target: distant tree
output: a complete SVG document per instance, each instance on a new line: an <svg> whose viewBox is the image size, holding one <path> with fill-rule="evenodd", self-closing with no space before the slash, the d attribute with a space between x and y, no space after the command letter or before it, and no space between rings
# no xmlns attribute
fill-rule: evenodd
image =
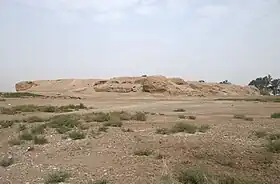
<svg viewBox="0 0 280 184"><path fill-rule="evenodd" d="M280 79L272 79L271 75L268 75L264 77L260 77L256 79L251 81L249 84L250 86L254 86L260 90L261 94L262 94L266 95L272 93L274 95L278 94L278 93L280 86Z"/></svg>
<svg viewBox="0 0 280 184"><path fill-rule="evenodd" d="M220 84L232 84L227 80L223 80L225 81L220 82Z"/></svg>

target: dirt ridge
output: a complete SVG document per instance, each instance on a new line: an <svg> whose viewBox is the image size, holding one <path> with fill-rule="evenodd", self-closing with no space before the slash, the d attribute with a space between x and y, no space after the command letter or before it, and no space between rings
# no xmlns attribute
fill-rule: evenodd
<svg viewBox="0 0 280 184"><path fill-rule="evenodd" d="M259 91L255 88L247 86L242 86L230 84L208 83L204 82L186 81L184 79L176 77L170 78L163 76L142 76L138 77L116 77L109 79L69 79L47 80L23 81L15 84L16 91L21 92L53 92L60 93L69 92L85 94L92 94L100 92L130 93L143 93L175 95L198 96L252 96L259 95Z"/></svg>

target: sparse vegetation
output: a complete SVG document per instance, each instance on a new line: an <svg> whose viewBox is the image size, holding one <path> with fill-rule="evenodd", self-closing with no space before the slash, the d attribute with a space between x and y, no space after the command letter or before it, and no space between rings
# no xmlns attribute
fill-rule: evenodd
<svg viewBox="0 0 280 184"><path fill-rule="evenodd" d="M146 121L147 120L147 116L146 113L142 112L136 112L136 113L132 115L132 119L138 121Z"/></svg>
<svg viewBox="0 0 280 184"><path fill-rule="evenodd" d="M2 102L6 101L6 99L0 98L0 102Z"/></svg>
<svg viewBox="0 0 280 184"><path fill-rule="evenodd" d="M19 124L18 126L18 130L21 131L23 131L27 129L27 126L24 124Z"/></svg>
<svg viewBox="0 0 280 184"><path fill-rule="evenodd" d="M188 117L184 115L179 115L178 118L181 119L186 119Z"/></svg>
<svg viewBox="0 0 280 184"><path fill-rule="evenodd" d="M41 125L36 125L31 128L31 133L34 134L43 134L44 133L47 126L47 124L39 124Z"/></svg>
<svg viewBox="0 0 280 184"><path fill-rule="evenodd" d="M136 150L134 153L134 155L139 156L148 156L152 154L153 152L151 150L147 149L143 149L139 150Z"/></svg>
<svg viewBox="0 0 280 184"><path fill-rule="evenodd" d="M25 92L1 92L0 95L1 97L6 98L18 98L33 97L42 97L43 95L31 93Z"/></svg>
<svg viewBox="0 0 280 184"><path fill-rule="evenodd" d="M98 131L101 132L107 132L108 128L109 127L103 126L102 126L98 128Z"/></svg>
<svg viewBox="0 0 280 184"><path fill-rule="evenodd" d="M195 125L193 125L185 123L178 123L174 126L172 127L174 128L171 128L170 132L173 133L183 132L193 134L196 132L197 128Z"/></svg>
<svg viewBox="0 0 280 184"><path fill-rule="evenodd" d="M3 128L9 128L13 126L14 122L15 121L9 120L3 120L1 121L0 122L0 129Z"/></svg>
<svg viewBox="0 0 280 184"><path fill-rule="evenodd" d="M267 136L267 132L263 130L259 130L257 131L256 132L255 130L254 135L259 138L263 138L263 137Z"/></svg>
<svg viewBox="0 0 280 184"><path fill-rule="evenodd" d="M48 175L46 178L44 183L47 184L56 184L64 182L70 177L70 174L66 173L68 172L62 171L57 171L55 172L54 172Z"/></svg>
<svg viewBox="0 0 280 184"><path fill-rule="evenodd" d="M34 142L34 144L43 145L43 144L47 144L48 142L48 140L43 136L36 136L38 135L34 136L33 140Z"/></svg>
<svg viewBox="0 0 280 184"><path fill-rule="evenodd" d="M73 140L85 139L84 138L86 137L84 132L75 130L76 131L73 131L69 133L69 137Z"/></svg>
<svg viewBox="0 0 280 184"><path fill-rule="evenodd" d="M3 157L0 162L0 166L5 167L7 167L13 164L14 162L14 161L13 157L7 156L7 155Z"/></svg>
<svg viewBox="0 0 280 184"><path fill-rule="evenodd" d="M177 108L179 109L174 109L173 112L185 112L186 110L182 108Z"/></svg>
<svg viewBox="0 0 280 184"><path fill-rule="evenodd" d="M108 184L109 183L108 180L98 180L96 181L91 181L87 183L89 184Z"/></svg>
<svg viewBox="0 0 280 184"><path fill-rule="evenodd" d="M211 128L210 127L209 125L203 125L199 127L198 130L199 132L204 133Z"/></svg>
<svg viewBox="0 0 280 184"><path fill-rule="evenodd" d="M22 132L21 132L19 136L20 141L21 140L24 140L29 141L33 139L33 135L28 131L27 130Z"/></svg>
<svg viewBox="0 0 280 184"><path fill-rule="evenodd" d="M80 117L76 115L58 115L53 117L48 124L49 127L51 128L55 128L58 133L62 134L67 132L74 128L79 126L80 124L79 119Z"/></svg>
<svg viewBox="0 0 280 184"><path fill-rule="evenodd" d="M41 106L30 104L26 105L20 105L7 108L2 107L0 112L3 114L12 115L23 112L38 112L55 113L59 113L68 112L77 111L80 109L84 109L86 108L83 104L75 105L72 104L64 106L53 106L49 105L45 106Z"/></svg>
<svg viewBox="0 0 280 184"><path fill-rule="evenodd" d="M188 116L188 119L192 120L196 120L196 116L190 115L192 116Z"/></svg>
<svg viewBox="0 0 280 184"><path fill-rule="evenodd" d="M247 117L246 115L241 114L237 114L232 117L235 119L241 119L247 121L252 121L255 120L251 117Z"/></svg>
<svg viewBox="0 0 280 184"><path fill-rule="evenodd" d="M276 139L278 140L270 141L266 144L266 146L268 151L275 153L280 153L280 139Z"/></svg>
<svg viewBox="0 0 280 184"><path fill-rule="evenodd" d="M37 116L31 116L27 118L22 121L30 123L40 122L43 122L47 120L48 119L41 118Z"/></svg>
<svg viewBox="0 0 280 184"><path fill-rule="evenodd" d="M21 144L21 140L18 138L14 138L10 140L9 139L8 143L13 146L16 145L20 145Z"/></svg>
<svg viewBox="0 0 280 184"><path fill-rule="evenodd" d="M122 130L121 128L122 132L133 132L135 131L129 128L122 128Z"/></svg>
<svg viewBox="0 0 280 184"><path fill-rule="evenodd" d="M276 119L280 118L280 113L273 113L271 116L271 118Z"/></svg>
<svg viewBox="0 0 280 184"><path fill-rule="evenodd" d="M117 120L112 120L114 119L110 120L109 121L104 123L105 128L106 127L110 126L111 127L122 127L123 123L119 120L115 119Z"/></svg>
<svg viewBox="0 0 280 184"><path fill-rule="evenodd" d="M170 130L167 128L160 128L156 130L156 134L159 134L166 135L170 133Z"/></svg>
<svg viewBox="0 0 280 184"><path fill-rule="evenodd" d="M269 135L269 140L271 140L271 141L280 139L280 132L275 132L277 133L273 133Z"/></svg>

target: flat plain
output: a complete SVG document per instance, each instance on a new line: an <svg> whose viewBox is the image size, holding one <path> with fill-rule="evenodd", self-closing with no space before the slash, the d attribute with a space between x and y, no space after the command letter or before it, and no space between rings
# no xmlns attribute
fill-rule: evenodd
<svg viewBox="0 0 280 184"><path fill-rule="evenodd" d="M201 97L179 97L147 95L106 94L93 97L86 96L80 99L46 98L41 97L19 98L3 98L0 102L1 111L0 118L0 184L7 184L70 183L77 184L158 184L163 183L202 184L206 183L235 184L259 183L268 184L280 184L280 119L277 118L280 112L280 103L269 101L220 99Z"/></svg>

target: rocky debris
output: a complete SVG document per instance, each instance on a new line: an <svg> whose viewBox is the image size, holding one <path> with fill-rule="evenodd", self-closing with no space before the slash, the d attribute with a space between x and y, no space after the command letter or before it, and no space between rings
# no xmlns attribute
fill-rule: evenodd
<svg viewBox="0 0 280 184"><path fill-rule="evenodd" d="M185 80L181 78L169 78L168 80L178 85L186 85L187 84Z"/></svg>
<svg viewBox="0 0 280 184"><path fill-rule="evenodd" d="M20 82L15 85L16 91L19 91L17 92L21 91L25 91L33 87L34 86L36 86L36 83L31 81L22 81L24 82Z"/></svg>

